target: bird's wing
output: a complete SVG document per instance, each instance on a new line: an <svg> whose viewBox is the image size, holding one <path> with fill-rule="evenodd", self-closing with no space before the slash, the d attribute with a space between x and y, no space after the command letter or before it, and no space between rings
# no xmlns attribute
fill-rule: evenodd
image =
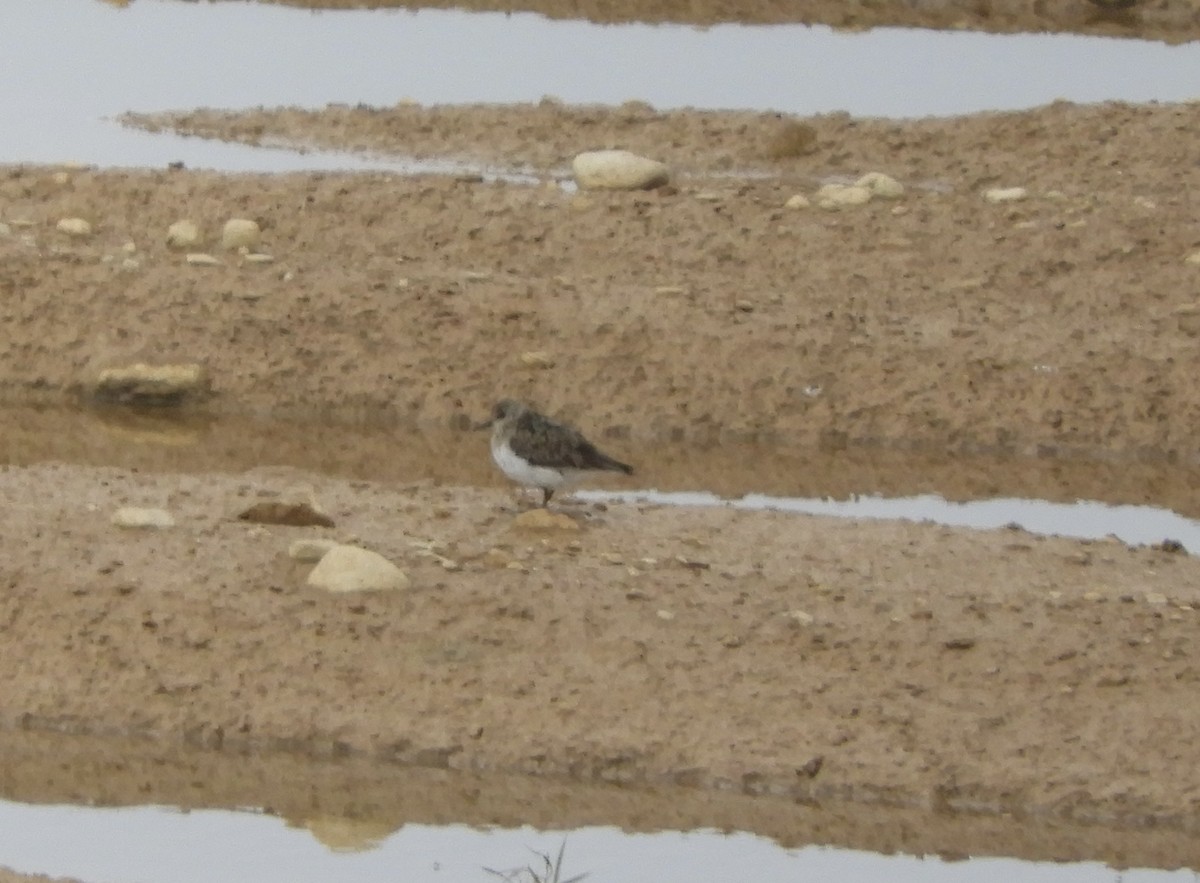
<svg viewBox="0 0 1200 883"><path fill-rule="evenodd" d="M514 453L536 466L585 470L612 468L612 461L600 452L577 430L567 425L558 423L533 412L527 411L519 417L515 431L510 440L510 445Z"/></svg>

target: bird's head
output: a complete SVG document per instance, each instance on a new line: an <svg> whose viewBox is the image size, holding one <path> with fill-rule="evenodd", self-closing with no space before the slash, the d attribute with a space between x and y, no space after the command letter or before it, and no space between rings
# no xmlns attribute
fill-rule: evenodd
<svg viewBox="0 0 1200 883"><path fill-rule="evenodd" d="M504 399L499 401L494 405L490 417L486 420L476 424L474 428L478 430L487 429L504 420L518 416L525 410L523 404L511 399Z"/></svg>

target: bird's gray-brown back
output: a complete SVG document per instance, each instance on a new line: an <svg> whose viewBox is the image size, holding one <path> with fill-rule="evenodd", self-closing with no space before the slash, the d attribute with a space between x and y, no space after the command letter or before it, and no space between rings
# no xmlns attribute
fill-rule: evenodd
<svg viewBox="0 0 1200 883"><path fill-rule="evenodd" d="M509 444L513 452L533 465L561 469L621 471L631 475L632 468L602 453L575 428L552 420L528 408L522 408L514 420L509 439Z"/></svg>

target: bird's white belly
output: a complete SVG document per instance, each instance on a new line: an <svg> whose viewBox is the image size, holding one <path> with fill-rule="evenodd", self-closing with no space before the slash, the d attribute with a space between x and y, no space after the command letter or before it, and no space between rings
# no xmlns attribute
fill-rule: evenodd
<svg viewBox="0 0 1200 883"><path fill-rule="evenodd" d="M573 470L561 470L532 465L515 454L507 444L492 443L491 450L493 460L502 472L510 479L525 486L552 489L557 490L571 483L573 478Z"/></svg>

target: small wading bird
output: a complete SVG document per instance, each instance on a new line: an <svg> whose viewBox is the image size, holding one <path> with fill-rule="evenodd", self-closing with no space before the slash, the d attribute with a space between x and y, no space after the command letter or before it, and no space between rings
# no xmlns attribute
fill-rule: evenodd
<svg viewBox="0 0 1200 883"><path fill-rule="evenodd" d="M540 488L543 494L542 507L547 506L555 491L568 487L588 471L609 471L633 474L633 468L601 452L576 429L548 418L519 402L507 399L496 403L490 419L477 425L477 429L492 428L490 447L494 462L507 477L523 486Z"/></svg>

